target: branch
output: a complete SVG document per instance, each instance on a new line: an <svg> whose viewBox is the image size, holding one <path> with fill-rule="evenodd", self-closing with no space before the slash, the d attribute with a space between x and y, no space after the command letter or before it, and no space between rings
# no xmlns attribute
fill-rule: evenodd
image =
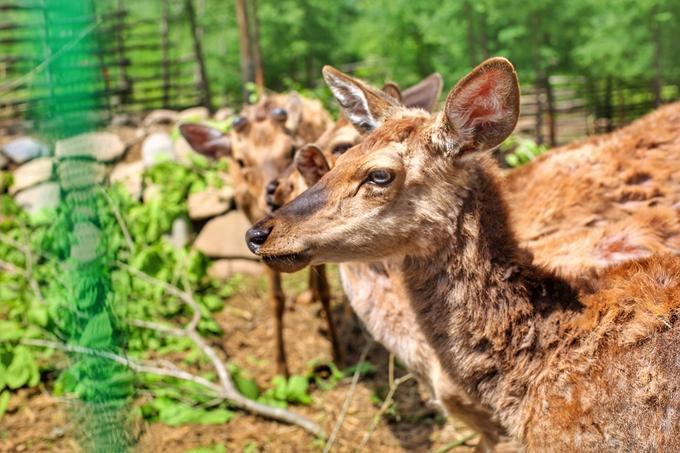
<svg viewBox="0 0 680 453"><path fill-rule="evenodd" d="M357 366L352 378L351 385L342 407L340 415L334 426L333 430L323 450L323 453L329 453L344 422L353 398L359 379L361 367ZM374 344L374 340L370 337L365 346L357 363L358 365L364 362L369 352Z"/></svg>
<svg viewBox="0 0 680 453"><path fill-rule="evenodd" d="M33 265L34 261L33 252L29 247L16 241L5 235L0 235L0 241L11 247L12 247L23 253L26 263L26 269L22 269L10 263L2 262L1 267L11 272L20 274L26 278L30 286L36 297L41 303L45 304L45 300L43 296L38 283L33 276Z"/></svg>
<svg viewBox="0 0 680 453"><path fill-rule="evenodd" d="M107 200L110 208L113 213L125 239L128 248L130 253L134 253L134 243L131 236L129 231L117 206L114 201L107 192L107 191L101 188L101 192L103 193Z"/></svg>
<svg viewBox="0 0 680 453"><path fill-rule="evenodd" d="M200 305L196 302L191 294L161 280L157 279L122 262L117 262L118 265L146 282L162 287L167 293L177 297L193 310L192 319L186 327L182 329L171 328L158 324L145 321L136 321L138 326L169 332L188 337L210 360L218 375L221 385L218 395L228 400L237 407L262 416L287 423L297 425L319 437L325 437L323 430L319 425L308 419L285 410L264 405L247 398L238 392L225 365L220 359L214 349L208 345L196 330L200 317Z"/></svg>

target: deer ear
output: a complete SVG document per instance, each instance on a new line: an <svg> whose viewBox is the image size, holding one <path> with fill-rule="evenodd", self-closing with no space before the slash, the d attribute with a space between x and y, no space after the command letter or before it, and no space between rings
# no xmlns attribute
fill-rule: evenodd
<svg viewBox="0 0 680 453"><path fill-rule="evenodd" d="M315 184L322 176L330 170L328 163L323 154L320 148L315 145L311 144L310 145L306 145L298 150L295 156L294 162L297 169L300 173L308 186Z"/></svg>
<svg viewBox="0 0 680 453"><path fill-rule="evenodd" d="M286 129L290 131L295 132L298 128L300 124L302 117L302 113L303 107L302 100L300 96L297 92L291 92L288 97L286 106L287 114L287 119L285 125Z"/></svg>
<svg viewBox="0 0 680 453"><path fill-rule="evenodd" d="M386 82L383 86L381 90L384 93L390 96L400 103L402 103L402 94L400 89L397 83L393 82Z"/></svg>
<svg viewBox="0 0 680 453"><path fill-rule="evenodd" d="M357 79L349 76L329 66L325 66L322 71L324 79L342 108L346 116L358 131L363 134L367 133L378 127L389 114L393 107L399 105L397 101L382 92L371 87Z"/></svg>
<svg viewBox="0 0 680 453"><path fill-rule="evenodd" d="M198 124L181 124L179 127L180 132L192 148L197 152L213 159L216 159L222 156L231 156L231 142L229 137L220 131L214 128Z"/></svg>
<svg viewBox="0 0 680 453"><path fill-rule="evenodd" d="M519 113L519 88L517 75L511 63L506 58L491 58L482 63L464 78L452 89L447 98L439 131L445 148L457 147L459 152L488 150L498 145L512 133L517 122Z"/></svg>
<svg viewBox="0 0 680 453"><path fill-rule="evenodd" d="M433 73L417 84L403 91L402 96L402 103L406 106L412 108L420 108L429 112L433 110L441 93L443 85L443 79L439 73Z"/></svg>

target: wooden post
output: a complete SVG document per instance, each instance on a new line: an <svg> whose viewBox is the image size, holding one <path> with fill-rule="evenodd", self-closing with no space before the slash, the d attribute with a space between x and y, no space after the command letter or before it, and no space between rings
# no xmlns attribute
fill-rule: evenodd
<svg viewBox="0 0 680 453"><path fill-rule="evenodd" d="M554 93L551 85L549 76L545 76L543 80L544 80L544 84L546 93L546 100L548 117L549 137L549 147L556 147L556 123L554 103Z"/></svg>
<svg viewBox="0 0 680 453"><path fill-rule="evenodd" d="M193 41L194 55L198 65L198 88L201 94L201 104L208 108L212 112L213 110L210 87L206 69L204 56L202 48L201 35L200 27L198 25L195 11L192 0L184 0L185 11L189 20Z"/></svg>
<svg viewBox="0 0 680 453"><path fill-rule="evenodd" d="M162 84L162 105L165 109L169 107L170 94L169 91L170 85L169 36L169 23L170 9L169 0L163 0L162 5L161 32L161 55L162 60L161 64Z"/></svg>
<svg viewBox="0 0 680 453"><path fill-rule="evenodd" d="M236 12L239 29L240 57L241 68L244 97L245 102L248 102L249 94L246 87L246 84L255 82L254 65L252 57L251 42L250 38L248 14L246 0L236 0Z"/></svg>
<svg viewBox="0 0 680 453"><path fill-rule="evenodd" d="M253 56L255 83L260 95L263 94L265 84L261 56L260 42L259 37L259 26L257 16L257 0L250 0L251 9L249 13L249 17L251 21L250 46Z"/></svg>

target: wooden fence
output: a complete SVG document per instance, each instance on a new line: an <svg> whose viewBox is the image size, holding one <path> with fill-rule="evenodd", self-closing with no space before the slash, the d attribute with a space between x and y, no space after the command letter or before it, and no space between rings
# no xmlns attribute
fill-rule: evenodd
<svg viewBox="0 0 680 453"><path fill-rule="evenodd" d="M96 61L76 62L80 65L97 65L102 77L95 83L89 80L85 89L98 98L105 99L102 115L105 121L117 113L134 113L159 108L179 109L200 104L212 108L225 89L216 82L221 62L213 60L207 65L203 47L204 33L192 0L153 0L153 13L141 14L133 8L148 2L132 2L128 0L83 0L91 3L91 13L85 17L70 17L72 24L96 24L90 32L96 38L100 50ZM522 97L522 110L518 131L550 146L561 144L582 136L607 131L629 122L654 108L661 102L668 102L680 98L678 84L669 84L655 95L651 82L633 86L614 80L590 80L583 77L553 76L543 83L525 84ZM0 0L0 131L29 129L33 126L28 120L47 98L72 91L64 84L84 84L79 79L63 81L58 84L46 77L31 77L38 72L45 73L46 62L52 57L48 47L40 42L47 35L50 22L46 16L45 2L54 0ZM234 52L238 43L232 43L231 48ZM222 58L211 53L208 58ZM211 28L210 33L220 32Z"/></svg>

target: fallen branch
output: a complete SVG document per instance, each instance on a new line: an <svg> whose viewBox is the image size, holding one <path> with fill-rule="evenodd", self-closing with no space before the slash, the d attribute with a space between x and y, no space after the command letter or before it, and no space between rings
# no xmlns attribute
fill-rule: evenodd
<svg viewBox="0 0 680 453"><path fill-rule="evenodd" d="M472 433L458 440L449 443L441 447L432 453L446 453L455 448L464 445L469 441L473 439L479 435L476 433Z"/></svg>
<svg viewBox="0 0 680 453"><path fill-rule="evenodd" d="M187 337L208 357L216 371L221 385L211 384L220 389L218 395L223 398L230 401L234 406L264 417L299 426L318 437L326 437L323 429L316 423L302 416L293 413L284 409L276 408L258 403L245 397L238 392L224 363L218 356L214 349L208 345L196 330L200 317L200 306L194 299L191 293L182 290L161 280L157 279L122 262L117 262L118 265L139 278L149 283L162 287L164 291L178 298L193 310L191 321L182 329L173 328L146 321L135 321L137 326L156 330L174 335Z"/></svg>

